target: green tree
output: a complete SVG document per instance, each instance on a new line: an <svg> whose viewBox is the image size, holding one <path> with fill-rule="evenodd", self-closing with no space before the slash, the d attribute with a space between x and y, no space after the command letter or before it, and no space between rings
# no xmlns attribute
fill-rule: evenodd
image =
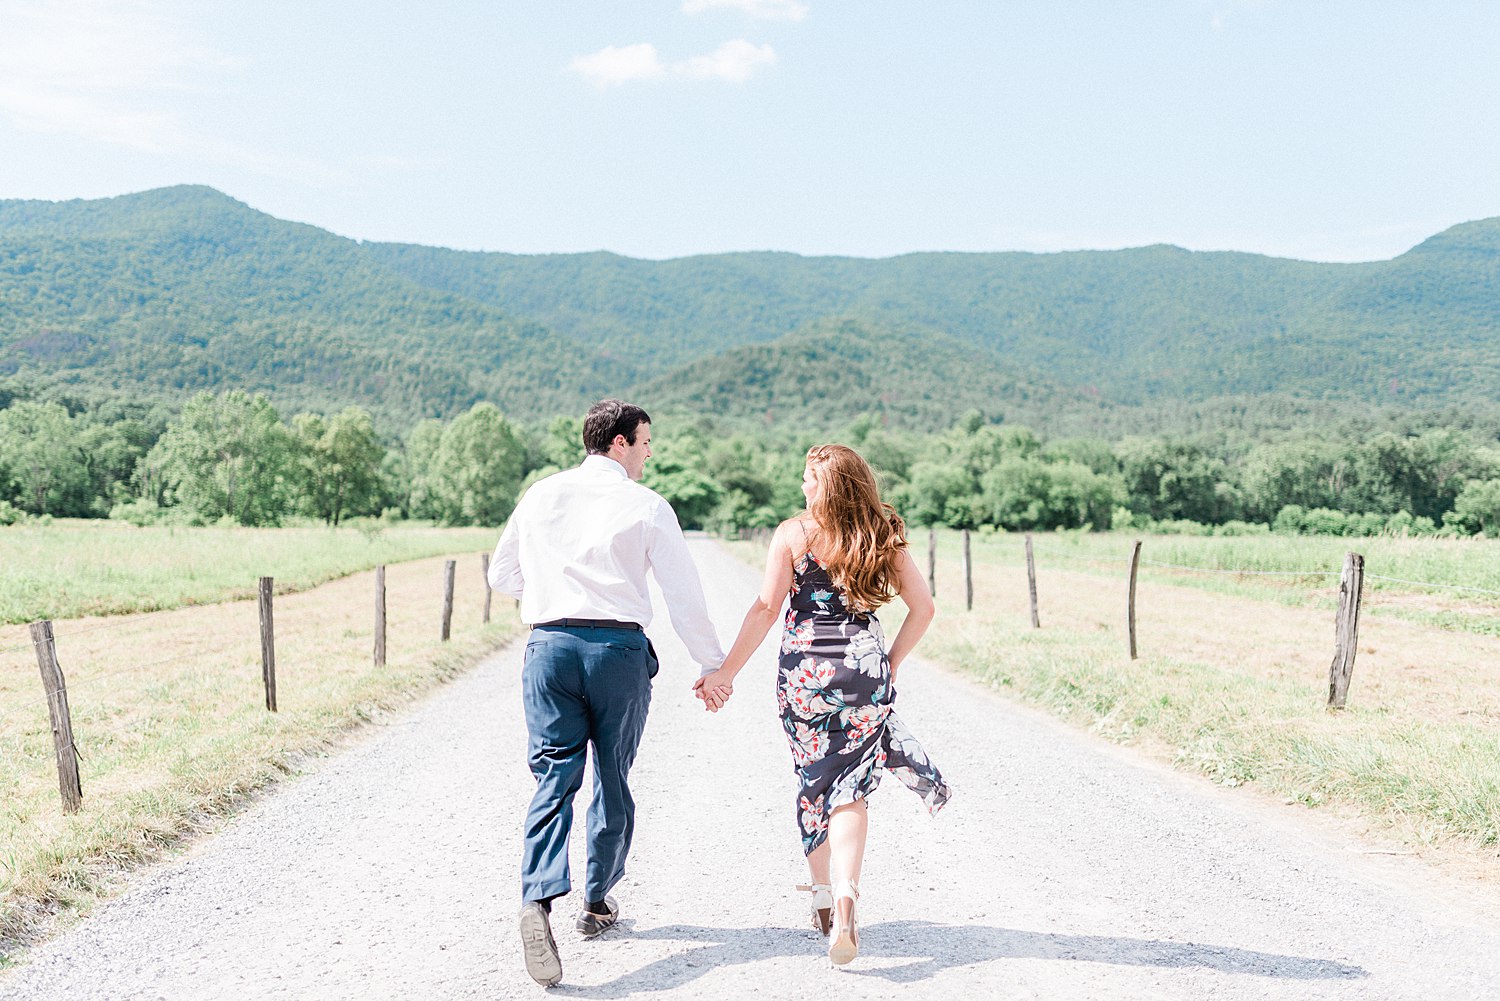
<svg viewBox="0 0 1500 1001"><path fill-rule="evenodd" d="M437 520L441 517L439 477L436 464L445 429L443 422L430 419L419 422L408 435L402 455L403 459L399 470L392 470L401 476L400 482L405 488L400 493L407 516L412 518Z"/></svg>
<svg viewBox="0 0 1500 1001"><path fill-rule="evenodd" d="M1347 445L1309 438L1256 445L1250 449L1240 465L1240 480L1244 495L1245 513L1250 517L1271 522L1284 507L1292 505L1302 508L1340 508L1348 504L1354 477L1354 464Z"/></svg>
<svg viewBox="0 0 1500 1001"><path fill-rule="evenodd" d="M336 527L345 515L375 513L382 494L381 467L385 452L375 432L370 414L360 407L348 407L329 420L318 414L298 414L292 423L300 446L301 484L305 501L312 513Z"/></svg>
<svg viewBox="0 0 1500 1001"><path fill-rule="evenodd" d="M432 466L433 494L439 520L447 524L497 526L504 522L514 508L524 473L524 448L511 426L492 403L478 403L444 429Z"/></svg>
<svg viewBox="0 0 1500 1001"><path fill-rule="evenodd" d="M227 516L244 525L276 525L286 513L291 499L295 441L270 402L258 393L254 398L239 389L216 395L203 391L192 398L158 441L147 461L160 470L171 498L208 522Z"/></svg>
<svg viewBox="0 0 1500 1001"><path fill-rule="evenodd" d="M912 464L909 481L892 491L891 501L913 524L924 526L944 525L957 528L976 528L983 520L982 504L976 484L965 469L942 462L925 461Z"/></svg>
<svg viewBox="0 0 1500 1001"><path fill-rule="evenodd" d="M1002 460L981 479L985 522L1007 529L1018 530L1092 527L1096 529L1108 529L1113 508L1124 502L1125 492L1117 477L1100 475L1082 464L1073 462L1047 463L1035 458L1012 456Z"/></svg>
<svg viewBox="0 0 1500 1001"><path fill-rule="evenodd" d="M0 469L12 485L14 501L19 508L33 514L80 515L89 513L89 471L79 432L80 424L62 405L51 402L20 401L0 413Z"/></svg>
<svg viewBox="0 0 1500 1001"><path fill-rule="evenodd" d="M1197 445L1164 439L1127 438L1117 446L1131 511L1160 520L1184 519L1207 524L1217 524L1236 516L1238 504L1233 486L1228 482L1228 471L1224 462Z"/></svg>
<svg viewBox="0 0 1500 1001"><path fill-rule="evenodd" d="M582 439L582 419L575 416L558 416L547 425L541 448L541 460L537 465L549 465L561 470L574 467L581 463L586 453Z"/></svg>
<svg viewBox="0 0 1500 1001"><path fill-rule="evenodd" d="M699 441L674 439L663 441L659 450L653 445L654 456L646 465L642 483L662 496L672 507L683 528L701 529L707 527L714 516L724 491L718 482L703 469L703 455L698 451Z"/></svg>
<svg viewBox="0 0 1500 1001"><path fill-rule="evenodd" d="M1456 498L1453 511L1453 519L1492 538L1500 537L1500 479L1469 480Z"/></svg>
<svg viewBox="0 0 1500 1001"><path fill-rule="evenodd" d="M92 513L103 514L114 504L130 499L132 481L136 479L137 470L159 436L159 431L138 418L123 418L113 421L91 420L81 428L79 439L89 479Z"/></svg>

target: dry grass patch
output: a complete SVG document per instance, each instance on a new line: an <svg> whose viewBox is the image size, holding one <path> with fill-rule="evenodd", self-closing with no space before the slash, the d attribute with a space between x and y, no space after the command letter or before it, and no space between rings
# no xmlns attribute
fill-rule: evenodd
<svg viewBox="0 0 1500 1001"><path fill-rule="evenodd" d="M517 629L511 600L495 596L495 623L481 627L484 591L478 555L459 556L452 642L440 643L443 558L427 559L387 567L388 659L384 669L373 668L373 572L358 573L314 589L276 597L278 713L264 710L257 604L241 601L101 619L76 619L54 623L59 659L65 673L84 790L83 811L67 818L61 812L48 714L31 645L20 626L0 631L0 837L0 951L37 938L63 917L82 911L110 887L121 869L148 859L232 806L239 798L289 770L355 724L409 700L504 641Z"/></svg>

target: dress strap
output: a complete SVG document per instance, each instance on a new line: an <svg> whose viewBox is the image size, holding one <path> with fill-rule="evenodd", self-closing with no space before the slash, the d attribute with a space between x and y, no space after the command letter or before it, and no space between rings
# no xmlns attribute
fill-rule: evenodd
<svg viewBox="0 0 1500 1001"><path fill-rule="evenodd" d="M790 587L791 592L795 593L797 589L797 564L799 559L799 555L792 555L791 564L793 574L793 578ZM798 518L796 521L802 533L804 547L802 555L806 555L809 549L808 533L802 519Z"/></svg>
<svg viewBox="0 0 1500 1001"><path fill-rule="evenodd" d="M801 532L803 541L803 546L802 555L808 554L810 550L810 539L805 524L801 518L797 518L796 522ZM795 567L797 557L793 557L793 562Z"/></svg>

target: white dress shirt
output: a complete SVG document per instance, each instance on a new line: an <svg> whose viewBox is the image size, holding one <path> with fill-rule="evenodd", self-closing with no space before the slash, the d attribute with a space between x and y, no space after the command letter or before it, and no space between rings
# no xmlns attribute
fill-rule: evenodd
<svg viewBox="0 0 1500 1001"><path fill-rule="evenodd" d="M525 492L504 529L487 572L491 588L519 599L521 619L528 624L569 618L627 621L649 626L653 614L645 576L652 570L666 599L672 626L704 672L717 668L725 657L707 611L700 580L672 507L658 493L630 480L624 466L603 455L588 455L580 466L539 480Z"/></svg>

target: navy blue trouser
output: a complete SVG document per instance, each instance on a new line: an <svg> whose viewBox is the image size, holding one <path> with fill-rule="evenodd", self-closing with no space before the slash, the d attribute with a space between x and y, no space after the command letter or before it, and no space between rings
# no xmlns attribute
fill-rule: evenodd
<svg viewBox="0 0 1500 1001"><path fill-rule="evenodd" d="M568 846L573 817L572 801L581 787L587 751L592 747L594 790L587 817L587 851L586 900L600 900L620 879L633 834L634 804L626 781L645 727L651 694L651 681L659 664L643 632L623 629L544 626L533 629L525 653L522 683L525 716L529 735L529 765L538 785L527 815L522 866L522 901L548 900L570 891Z"/></svg>

